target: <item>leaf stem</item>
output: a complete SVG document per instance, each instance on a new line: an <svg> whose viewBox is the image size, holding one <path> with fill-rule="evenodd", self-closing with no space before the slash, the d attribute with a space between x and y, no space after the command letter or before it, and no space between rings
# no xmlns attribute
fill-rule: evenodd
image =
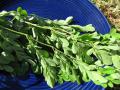
<svg viewBox="0 0 120 90"><path fill-rule="evenodd" d="M1 24L0 27L9 31L17 34L27 36L27 34L20 32L14 30L3 26Z"/></svg>
<svg viewBox="0 0 120 90"><path fill-rule="evenodd" d="M26 36L26 38L30 35L20 32L16 31L12 29L4 27L5 26L0 25L0 27L9 31L17 34ZM53 46L48 44L46 44L42 42L36 40L32 38L32 40L33 40L39 43L40 44L44 45L51 48L56 50L65 55L64 53ZM69 57L71 57L70 55ZM72 59L73 59L73 58L72 57Z"/></svg>
<svg viewBox="0 0 120 90"><path fill-rule="evenodd" d="M66 31L62 28L61 29L59 28L47 26L40 26L36 24L30 23L32 22L25 21L26 24L31 25L38 28L44 29L48 29L52 31L60 30L57 32L61 31L69 35L70 35L72 34Z"/></svg>

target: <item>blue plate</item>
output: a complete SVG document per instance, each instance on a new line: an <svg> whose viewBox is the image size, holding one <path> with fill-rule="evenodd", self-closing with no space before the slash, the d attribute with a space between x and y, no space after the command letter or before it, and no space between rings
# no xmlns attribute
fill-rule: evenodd
<svg viewBox="0 0 120 90"><path fill-rule="evenodd" d="M1 5L0 9L3 10L14 10L19 6L20 6L27 10L29 14L32 13L36 14L43 17L53 19L64 19L69 16L73 16L74 18L75 23L80 25L93 24L93 25L96 29L98 32L103 34L108 33L110 29L110 25L108 23L106 19L103 15L90 1L86 0L13 0L2 0L4 1L0 2ZM64 82L62 85L56 84L54 88L52 89L49 87L47 85L42 76L35 76L34 74L30 73L29 75L22 77L16 77L8 76L2 73L0 75L0 90L103 90L105 89L100 86L96 85L91 82L93 81L86 83L82 83L84 84L79 85L75 82L76 83L68 82Z"/></svg>

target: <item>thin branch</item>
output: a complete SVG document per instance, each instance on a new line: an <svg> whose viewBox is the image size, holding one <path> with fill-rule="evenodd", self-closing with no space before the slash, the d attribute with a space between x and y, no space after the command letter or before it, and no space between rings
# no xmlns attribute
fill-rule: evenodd
<svg viewBox="0 0 120 90"><path fill-rule="evenodd" d="M55 30L60 31L61 31L69 35L70 35L72 34L68 32L62 28L61 29L59 28L47 26L40 26L36 24L34 24L30 22L25 21L26 24L39 28L43 29L47 29L53 31L57 31Z"/></svg>
<svg viewBox="0 0 120 90"><path fill-rule="evenodd" d="M56 50L65 55L66 56L64 53L55 47L51 45L38 41L32 38L32 40L37 41L35 42L39 42L38 43L51 48L54 50ZM26 36L26 38L30 35L20 32L18 32L12 29L8 28L5 27L0 25L0 27L7 30L17 34ZM69 56L71 55L66 55L71 59L75 59L76 58Z"/></svg>
<svg viewBox="0 0 120 90"><path fill-rule="evenodd" d="M14 30L3 26L1 24L0 27L9 31L20 35L27 36L27 34L20 32Z"/></svg>

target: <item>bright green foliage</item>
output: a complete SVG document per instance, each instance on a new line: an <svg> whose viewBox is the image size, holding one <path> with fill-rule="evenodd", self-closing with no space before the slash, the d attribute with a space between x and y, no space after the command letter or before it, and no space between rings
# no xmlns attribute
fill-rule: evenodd
<svg viewBox="0 0 120 90"><path fill-rule="evenodd" d="M10 11L8 12L4 11L0 13L0 70L3 70L10 73L14 75L22 75L28 72L29 69L31 68L34 73L38 74L42 74L45 78L45 80L50 87L53 87L56 82L62 83L65 81L69 81L73 82L77 81L79 84L83 81L87 82L91 80L96 84L106 87L108 86L113 87L113 84L120 84L120 34L114 31L112 31L108 34L102 35L96 32L94 27L90 24L85 26L75 25L71 25L70 22L72 22L73 17L69 17L65 20L51 20L34 15L30 15L28 16L26 11L19 7L16 11ZM83 33L85 34L80 34Z"/></svg>

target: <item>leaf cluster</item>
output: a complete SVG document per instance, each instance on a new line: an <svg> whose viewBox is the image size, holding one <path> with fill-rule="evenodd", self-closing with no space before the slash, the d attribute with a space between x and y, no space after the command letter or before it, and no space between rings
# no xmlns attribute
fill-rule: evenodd
<svg viewBox="0 0 120 90"><path fill-rule="evenodd" d="M62 83L65 81L69 81L73 82L77 81L80 84L82 81L87 82L91 80L96 84L105 87L110 86L108 87L113 87L114 84L120 84L120 34L115 31L117 30L111 30L111 32L107 34L103 35L102 35L95 31L95 29L91 24L84 26L77 25L71 24L73 17L69 17L64 20L52 20L36 16L37 15L28 15L26 11L19 7L16 11L4 11L0 13L0 70L2 70L10 73L14 75L21 75L27 73L30 69L35 73L41 75L41 74L44 76L45 80L50 87L53 87L56 82Z"/></svg>

